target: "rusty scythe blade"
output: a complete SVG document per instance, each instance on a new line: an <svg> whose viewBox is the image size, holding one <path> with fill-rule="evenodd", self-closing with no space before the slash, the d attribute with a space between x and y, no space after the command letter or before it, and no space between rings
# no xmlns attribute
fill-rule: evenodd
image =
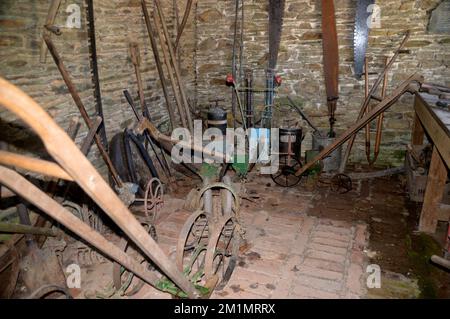
<svg viewBox="0 0 450 319"><path fill-rule="evenodd" d="M103 114L103 109L101 93L98 68L97 53L95 31L95 22L93 0L86 0L87 20L88 33L89 43L90 61L92 81L94 92L95 104L95 108L97 115L101 117L102 121L100 125L99 131L99 135L101 139L103 145L106 150L108 150L108 142L106 134L104 117Z"/></svg>
<svg viewBox="0 0 450 319"><path fill-rule="evenodd" d="M330 123L330 137L334 136L335 111L339 93L338 92L339 62L338 45L336 25L335 16L334 1L326 0L322 0L322 29L323 59L325 83L326 87L327 101Z"/></svg>

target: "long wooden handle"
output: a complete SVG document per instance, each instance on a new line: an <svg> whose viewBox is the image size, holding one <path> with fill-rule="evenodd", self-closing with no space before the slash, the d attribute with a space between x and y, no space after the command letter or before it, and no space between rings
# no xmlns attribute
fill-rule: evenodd
<svg viewBox="0 0 450 319"><path fill-rule="evenodd" d="M90 118L74 84L72 81L68 72L52 41L48 36L44 35L44 39L57 67L58 68L65 83L75 103L78 108L80 113L88 128L92 130L93 124ZM101 140L101 137L97 133L93 136L102 157L119 189L122 187L122 183L116 169L113 164Z"/></svg>
<svg viewBox="0 0 450 319"><path fill-rule="evenodd" d="M155 5L159 16L162 28L167 45L168 50L172 65L175 73L175 77L177 81L179 88L180 93L184 107L184 109L189 130L193 133L193 125L191 116L189 106L185 92L184 85L181 78L181 73L178 66L172 45L171 38L169 33L167 27L164 14L159 0L154 0Z"/></svg>
<svg viewBox="0 0 450 319"><path fill-rule="evenodd" d="M0 164L30 171L40 174L52 177L69 181L73 181L73 178L66 173L58 164L51 162L35 158L33 158L5 151L0 151Z"/></svg>
<svg viewBox="0 0 450 319"><path fill-rule="evenodd" d="M44 35L48 34L49 32L46 27L53 24L57 14L59 8L61 3L61 0L52 0L48 13L46 20L46 21L43 32ZM48 53L46 44L44 40L43 39L41 43L40 54L40 62L42 63L46 63L47 51Z"/></svg>
<svg viewBox="0 0 450 319"><path fill-rule="evenodd" d="M178 47L180 39L183 33L185 27L187 23L188 19L191 9L193 2L193 0L188 0L186 6L182 21L177 31L177 37L175 42L174 49L176 51Z"/></svg>
<svg viewBox="0 0 450 319"><path fill-rule="evenodd" d="M39 227L35 227L27 225L8 223L0 222L0 233L12 233L42 235L53 237L54 237L58 236L58 232L50 228Z"/></svg>
<svg viewBox="0 0 450 319"><path fill-rule="evenodd" d="M154 31L150 19L145 0L141 0L141 5L149 37L155 62L159 76L162 88L166 103L166 105L169 115L171 125L171 129L175 129L175 123L176 123L174 111L171 104L168 89L166 83L166 78L163 70L158 48L156 41Z"/></svg>

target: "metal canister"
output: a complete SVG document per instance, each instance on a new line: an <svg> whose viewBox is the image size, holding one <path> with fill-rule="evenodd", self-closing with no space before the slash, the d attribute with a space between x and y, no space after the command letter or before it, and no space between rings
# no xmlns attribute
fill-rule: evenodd
<svg viewBox="0 0 450 319"><path fill-rule="evenodd" d="M296 159L300 160L301 152L301 146L303 138L302 129L300 128L280 128L279 133L279 150L280 154L288 154L289 150L289 143L291 143L291 147L290 151Z"/></svg>
<svg viewBox="0 0 450 319"><path fill-rule="evenodd" d="M337 171L340 166L342 154L342 146L339 146L336 150L322 160L323 164L323 171L328 173L329 172ZM320 151L335 141L335 138L328 137L325 133L320 133L317 131L313 133L312 144L312 148L315 150Z"/></svg>
<svg viewBox="0 0 450 319"><path fill-rule="evenodd" d="M207 115L208 119L208 128L217 128L221 131L224 136L226 135L227 123L227 112L221 108L219 107L214 107L209 110Z"/></svg>

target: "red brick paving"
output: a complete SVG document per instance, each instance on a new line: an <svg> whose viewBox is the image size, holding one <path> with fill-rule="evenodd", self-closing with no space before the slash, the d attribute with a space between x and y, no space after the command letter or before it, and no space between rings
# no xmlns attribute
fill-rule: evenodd
<svg viewBox="0 0 450 319"><path fill-rule="evenodd" d="M365 294L364 282L365 256L362 251L367 245L366 227L363 225L308 216L307 212L310 201L304 197L295 211L280 207L282 211L276 209L272 211L253 209L243 209L241 213L249 249L240 256L238 265L225 289L212 293L212 298L345 298L362 298ZM161 246L173 260L176 240L167 235L178 234L189 213L180 209L175 209L169 214L162 216L157 226ZM169 297L169 295L158 292L150 287L146 287L138 296L146 298L154 298Z"/></svg>

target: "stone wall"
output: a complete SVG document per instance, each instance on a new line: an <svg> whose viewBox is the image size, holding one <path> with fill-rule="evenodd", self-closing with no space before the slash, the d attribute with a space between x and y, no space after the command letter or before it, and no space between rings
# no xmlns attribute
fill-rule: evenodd
<svg viewBox="0 0 450 319"><path fill-rule="evenodd" d="M140 44L145 94L151 114L158 124L168 119L163 96L140 6L140 0L95 0L95 6L99 70L108 139L132 122L134 117L122 93L123 89L129 89L137 101L137 87L133 67L129 58L129 41L136 41ZM21 87L51 113L62 127L67 127L69 118L79 114L50 56L45 64L39 62L40 37L49 5L48 0L3 0L0 4L0 75ZM391 56L403 37L405 30L410 29L413 33L407 45L409 53L401 55L389 74L389 91L414 72L421 72L429 82L449 84L450 36L427 34L426 29L430 12L440 0L385 0L377 1L381 8L381 28L371 30L368 54L371 72L380 73L385 56ZM188 97L194 107L207 109L211 99L224 98L223 106L229 107L231 94L224 84L225 75L231 71L232 44L235 0L200 0L194 4L180 47L180 63ZM278 70L284 80L279 92L279 100L289 94L302 103L305 110L320 127L326 128L328 124L322 65L320 0L287 0ZM355 79L353 72L352 32L356 0L335 0L340 53L340 97L337 113L337 129L341 131L355 121L364 91L364 83ZM63 0L55 24L64 26L68 15L65 11L69 4L79 4L82 14L82 29L62 29L63 36L51 36L71 75L90 114L95 111L89 71L88 48L84 0ZM268 28L267 1L245 0L244 66L253 68L258 79L263 79L268 51ZM412 98L405 97L387 112L379 163L401 163L404 144L408 142L412 123ZM0 139L12 142L20 148L36 151L39 147L28 138L21 125L7 112L0 110ZM169 30L173 35L176 28L174 2L178 5L180 17L184 11L186 1L163 0ZM359 134L352 160L364 162L363 134ZM94 146L89 157L99 167L106 172ZM86 135L84 127L77 138L78 142ZM311 147L309 133L303 149ZM150 10L154 1L147 0ZM375 74L370 77L372 82L377 78Z"/></svg>
<svg viewBox="0 0 450 319"><path fill-rule="evenodd" d="M122 93L124 89L129 89L135 99L135 103L139 106L136 77L129 55L129 41L139 42L141 57L141 70L144 83L146 100L152 117L157 124L168 120L164 99L139 0L94 0L99 71L106 128L108 139L134 121L134 116ZM49 53L45 64L39 62L42 28L46 18L50 1L46 0L1 0L0 7L0 75L16 84L43 106L63 128L67 128L70 117L80 115ZM52 35L52 39L73 80L88 111L92 116L95 112L93 93L91 84L85 2L84 0L62 0L55 24L62 27L62 36ZM23 133L23 127L10 113L0 110L0 140L5 140L14 144L23 151L42 152L42 148L28 138L30 132ZM183 35L184 41L179 51L182 72L188 96L194 102L194 52L193 13ZM81 9L81 29L65 28L69 14L65 11L70 4L78 4ZM161 1L164 7L169 30L173 37L175 26L175 16L172 1ZM95 146L91 150L89 157L105 174L106 170ZM76 142L81 141L87 132L83 123ZM176 1L183 15L185 1ZM147 4L150 11L153 7L153 1L148 0Z"/></svg>
<svg viewBox="0 0 450 319"><path fill-rule="evenodd" d="M406 30L411 30L412 35L406 47L408 54L401 54L389 74L389 86L388 93L409 76L415 72L423 74L427 81L450 85L450 72L448 65L450 58L450 35L431 35L426 32L430 12L441 1L437 0L384 0L375 2L381 7L381 28L373 29L370 34L368 53L370 72L377 73L381 71L386 56L391 56L400 43ZM318 126L326 128L328 124L327 110L322 65L321 0L286 0L285 14L281 46L278 62L278 72L284 80L279 92L279 101L289 94L302 104L306 112ZM198 50L197 55L197 69L198 104L207 107L209 99L221 96L227 99L225 106L229 104L231 93L224 86L225 75L231 72L232 43L234 19L234 1L226 0L203 0L198 2L197 23ZM339 47L340 67L339 87L340 95L337 111L337 126L338 132L346 128L356 120L364 92L364 81L356 80L353 73L353 29L356 1L346 0L335 0ZM244 66L255 69L255 76L262 80L267 63L268 47L268 24L267 1L244 0L245 31L244 46ZM403 160L404 143L408 143L413 120L412 100L411 96L406 96L386 113L386 117L379 163L390 164L400 164ZM354 161L365 161L364 142L364 134L359 133L352 157ZM310 137L308 133L303 150L310 148ZM374 73L369 77L372 84L377 77Z"/></svg>

